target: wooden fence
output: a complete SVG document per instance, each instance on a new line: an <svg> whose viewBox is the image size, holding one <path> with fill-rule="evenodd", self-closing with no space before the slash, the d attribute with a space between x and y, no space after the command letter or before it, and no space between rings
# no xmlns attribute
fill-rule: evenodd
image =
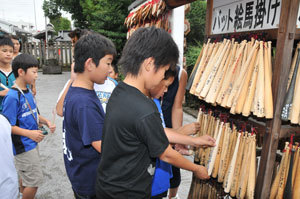
<svg viewBox="0 0 300 199"><path fill-rule="evenodd" d="M71 42L57 42L52 45L48 47L48 57L49 59L52 54L54 56L51 58L57 59L59 65L63 66L68 67L71 65L73 56L72 53L72 47ZM28 43L24 43L22 46L22 53L26 53L30 54L34 56L39 60L40 66L41 67L43 66L42 65L46 63L46 48L43 42L37 42L39 43L34 42L30 42Z"/></svg>

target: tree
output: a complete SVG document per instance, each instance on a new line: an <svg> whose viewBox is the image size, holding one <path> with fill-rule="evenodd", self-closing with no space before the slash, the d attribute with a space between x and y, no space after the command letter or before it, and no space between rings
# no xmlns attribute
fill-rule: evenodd
<svg viewBox="0 0 300 199"><path fill-rule="evenodd" d="M45 16L46 16L50 19L52 19L57 18L61 16L61 13L58 6L55 1L47 1L47 0L43 2L43 6L42 6Z"/></svg>
<svg viewBox="0 0 300 199"><path fill-rule="evenodd" d="M50 23L54 25L54 28L56 32L60 31L61 30L70 30L71 28L71 23L67 18L61 17L55 17L57 18L50 19Z"/></svg>
<svg viewBox="0 0 300 199"><path fill-rule="evenodd" d="M54 25L54 28L57 33L60 30L70 30L71 28L71 23L67 18L61 17L61 13L59 8L55 1L44 1L43 5L43 9L46 17L47 16L50 20L50 23Z"/></svg>
<svg viewBox="0 0 300 199"><path fill-rule="evenodd" d="M127 30L124 25L124 21L127 16L129 12L127 7L133 2L130 0L121 0L117 1L103 0L97 0L96 2L93 0L84 0L81 4L83 12L86 17L87 21L89 21L89 28L104 35L113 40L119 53L121 51L126 41L126 34Z"/></svg>
<svg viewBox="0 0 300 199"><path fill-rule="evenodd" d="M203 43L204 38L205 34L206 14L206 1L196 1L192 3L191 4L191 9L189 13L186 16L190 23L191 32L187 35L187 44L190 45L196 45L200 42L201 43Z"/></svg>
<svg viewBox="0 0 300 199"><path fill-rule="evenodd" d="M128 7L132 2L132 0L120 0L116 1L104 0L47 0L50 2L48 3L43 2L50 5L45 7L52 10L44 13L56 13L57 10L62 10L66 11L70 13L74 22L75 27L82 28L90 29L100 33L106 36L111 39L115 44L119 53L124 45L126 41L126 34L127 30L124 25L124 21L127 16L129 12Z"/></svg>
<svg viewBox="0 0 300 199"><path fill-rule="evenodd" d="M186 16L190 23L191 32L187 35L187 50L185 54L186 57L187 69L188 74L190 75L194 65L201 50L205 35L206 12L206 1L199 1L199 0L192 3L191 4L191 9L190 11ZM195 108L199 107L200 103L199 99L193 95L192 95L188 92L186 92L186 105L187 105L191 108Z"/></svg>

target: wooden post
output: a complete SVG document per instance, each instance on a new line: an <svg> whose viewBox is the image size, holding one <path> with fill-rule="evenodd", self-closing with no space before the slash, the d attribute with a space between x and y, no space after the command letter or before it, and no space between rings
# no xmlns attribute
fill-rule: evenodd
<svg viewBox="0 0 300 199"><path fill-rule="evenodd" d="M36 42L32 43L34 44L34 55L36 59L37 57L37 47Z"/></svg>
<svg viewBox="0 0 300 199"><path fill-rule="evenodd" d="M66 42L65 44L66 58L66 66L70 65L69 64L69 54L68 49L69 51L69 43Z"/></svg>
<svg viewBox="0 0 300 199"><path fill-rule="evenodd" d="M31 43L28 42L26 46L27 46L27 53L30 54L31 54L31 50L30 52L31 47Z"/></svg>
<svg viewBox="0 0 300 199"><path fill-rule="evenodd" d="M205 32L206 36L207 36L211 34L211 27L212 19L213 9L212 11L213 7L213 0L207 0L206 18L206 23Z"/></svg>
<svg viewBox="0 0 300 199"><path fill-rule="evenodd" d="M25 53L24 46L25 48L25 42L22 42L21 45L21 53Z"/></svg>
<svg viewBox="0 0 300 199"><path fill-rule="evenodd" d="M59 61L58 50L58 43L56 42L54 43L55 55L56 60L57 58L57 62L59 65Z"/></svg>
<svg viewBox="0 0 300 199"><path fill-rule="evenodd" d="M32 43L28 43L28 54L32 55L33 54L32 47Z"/></svg>
<svg viewBox="0 0 300 199"><path fill-rule="evenodd" d="M44 40L43 45L43 49L42 47L43 51L43 57L42 55L43 59L43 64L45 64L46 65L47 56L46 58L47 54L46 56L47 50L47 46Z"/></svg>
<svg viewBox="0 0 300 199"><path fill-rule="evenodd" d="M64 42L64 66L66 66L68 61L67 52L67 44L68 43Z"/></svg>
<svg viewBox="0 0 300 199"><path fill-rule="evenodd" d="M58 65L60 65L60 53L59 55L60 51L60 48L59 43L56 43L57 55Z"/></svg>
<svg viewBox="0 0 300 199"><path fill-rule="evenodd" d="M24 45L24 53L28 53L27 44L29 43L25 42Z"/></svg>
<svg viewBox="0 0 300 199"><path fill-rule="evenodd" d="M72 45L70 41L68 44L69 60L69 64L71 67L72 61Z"/></svg>
<svg viewBox="0 0 300 199"><path fill-rule="evenodd" d="M63 66L63 44L64 43L60 42L60 47L59 45L60 49L60 54L59 59L60 61L60 65Z"/></svg>
<svg viewBox="0 0 300 199"><path fill-rule="evenodd" d="M65 47L65 65L66 67L69 63L68 54L68 43L66 42L64 43Z"/></svg>
<svg viewBox="0 0 300 199"><path fill-rule="evenodd" d="M64 57L65 43L63 42L61 42L61 63L63 67L65 62Z"/></svg>
<svg viewBox="0 0 300 199"><path fill-rule="evenodd" d="M38 50L39 54L38 57L39 55L40 68L42 68L42 59L43 61L42 47L41 42L39 42L38 45Z"/></svg>
<svg viewBox="0 0 300 199"><path fill-rule="evenodd" d="M296 28L296 23L299 5L299 0L291 0L282 2L280 21L278 31L277 39L275 60L273 78L272 86L273 90L274 102L274 117L272 121L269 126L270 132L267 131L264 136L264 142L262 150L262 154L257 181L255 198L265 199L269 197L273 172L280 133L281 125L281 113L284 99L286 92L286 88L289 71L289 68L291 64L292 50L294 41L294 37Z"/></svg>

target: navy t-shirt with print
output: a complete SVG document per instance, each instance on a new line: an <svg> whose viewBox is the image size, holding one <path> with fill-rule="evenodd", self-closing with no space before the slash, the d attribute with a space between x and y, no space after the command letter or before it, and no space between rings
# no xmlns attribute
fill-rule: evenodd
<svg viewBox="0 0 300 199"><path fill-rule="evenodd" d="M6 116L12 126L17 126L24 129L33 130L37 130L38 128L37 121L34 119L37 118L37 112L36 103L32 94L29 89L23 90L25 97L20 93L17 89L13 88L8 91L2 102L2 108L3 106L2 114ZM14 155L20 154L24 152L29 151L35 148L37 144L36 142L27 137L18 135L12 135L13 147ZM26 102L25 98L26 97L32 110L34 114L35 118L33 116Z"/></svg>
<svg viewBox="0 0 300 199"><path fill-rule="evenodd" d="M64 105L63 138L63 147L65 167L73 189L80 195L95 195L95 185L97 168L101 158L101 156L99 152L95 150L91 144L95 141L100 141L102 137L102 128L104 120L104 112L99 100L94 90L90 90L78 87L74 87L70 86L69 90L65 98Z"/></svg>

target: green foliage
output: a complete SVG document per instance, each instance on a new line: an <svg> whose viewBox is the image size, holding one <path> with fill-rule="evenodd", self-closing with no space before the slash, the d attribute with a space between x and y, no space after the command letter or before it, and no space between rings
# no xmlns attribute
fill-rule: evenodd
<svg viewBox="0 0 300 199"><path fill-rule="evenodd" d="M189 46L186 53L185 52L186 62L188 69L191 68L191 71L201 51L202 47L202 46L203 45L199 44L194 46Z"/></svg>
<svg viewBox="0 0 300 199"><path fill-rule="evenodd" d="M188 48L185 54L186 58L187 70L187 72L189 75L190 76L192 72L194 66L200 53L202 49L202 45L199 43L195 44L197 45L192 45L188 46ZM200 101L197 96L192 95L187 91L185 95L186 103L187 106L191 108L196 109L199 107Z"/></svg>
<svg viewBox="0 0 300 199"><path fill-rule="evenodd" d="M87 21L89 21L89 26L88 28L100 33L106 36L111 39L115 44L118 52L121 51L126 41L126 34L127 30L124 25L124 21L127 16L129 12L127 8L133 2L130 0L120 0L116 2L108 0L87 0L80 2L83 9L83 12L86 17Z"/></svg>
<svg viewBox="0 0 300 199"><path fill-rule="evenodd" d="M63 10L70 13L72 17L72 20L74 20L74 23L75 27L82 28L87 28L89 27L89 23L86 16L83 12L83 7L80 5L86 1L82 0L48 0L55 2L57 6L60 10ZM97 3L97 1L94 2Z"/></svg>
<svg viewBox="0 0 300 199"><path fill-rule="evenodd" d="M115 3L113 1L107 0L86 0L81 2L81 7L82 5L83 12L86 17L86 19L90 22L89 27L95 30L99 30L102 29L109 30L115 32L122 32L126 31L125 25L124 27L123 25L124 21L129 12L127 8L131 4L131 0L120 0Z"/></svg>
<svg viewBox="0 0 300 199"><path fill-rule="evenodd" d="M187 68L188 75L190 76L193 68L199 55L201 51L203 42L205 37L206 12L206 1L199 1L199 0L192 3L191 4L191 9L189 13L187 13L186 17L189 21L190 22L191 30L189 34L187 36L187 50L185 54L186 58ZM185 96L186 101L186 105L190 107L191 108L195 109L199 108L200 101L197 97L192 95L187 91Z"/></svg>
<svg viewBox="0 0 300 199"><path fill-rule="evenodd" d="M56 5L54 6L47 6L55 12L57 8L68 12L71 14L74 21L74 25L79 28L83 28L90 29L96 32L98 32L106 36L112 40L116 46L118 52L122 52L121 51L126 41L126 34L127 30L124 25L124 21L127 16L129 12L128 7L132 2L132 0L120 0L116 1L104 0L48 0L50 5Z"/></svg>
<svg viewBox="0 0 300 199"><path fill-rule="evenodd" d="M88 27L88 23L86 18L87 17L83 15L83 10L81 6L80 5L81 0L45 0L43 4L43 8L45 15L46 16L50 18L50 20L56 18L61 15L61 10L63 10L70 13L74 21L74 25L79 28L86 28Z"/></svg>
<svg viewBox="0 0 300 199"><path fill-rule="evenodd" d="M203 43L203 42L205 35L206 14L206 1L196 1L192 3L191 4L191 9L189 13L187 13L186 18L189 20L190 24L191 31L187 36L187 44L190 45L195 45L199 42Z"/></svg>
<svg viewBox="0 0 300 199"><path fill-rule="evenodd" d="M57 32L61 30L70 30L71 28L71 23L67 18L61 17L57 17L53 19L50 19L50 24L51 22L54 26L55 31Z"/></svg>
<svg viewBox="0 0 300 199"><path fill-rule="evenodd" d="M61 17L61 13L58 7L58 6L55 1L51 1L51 0L49 1L45 0L42 7L45 14L45 16L47 16L51 21L51 19L55 19Z"/></svg>
<svg viewBox="0 0 300 199"><path fill-rule="evenodd" d="M43 3L43 8L45 15L46 16L50 19L50 23L54 25L54 28L56 32L60 31L61 30L70 30L71 28L71 23L67 18L61 17L61 13L56 1L49 0L45 0Z"/></svg>

